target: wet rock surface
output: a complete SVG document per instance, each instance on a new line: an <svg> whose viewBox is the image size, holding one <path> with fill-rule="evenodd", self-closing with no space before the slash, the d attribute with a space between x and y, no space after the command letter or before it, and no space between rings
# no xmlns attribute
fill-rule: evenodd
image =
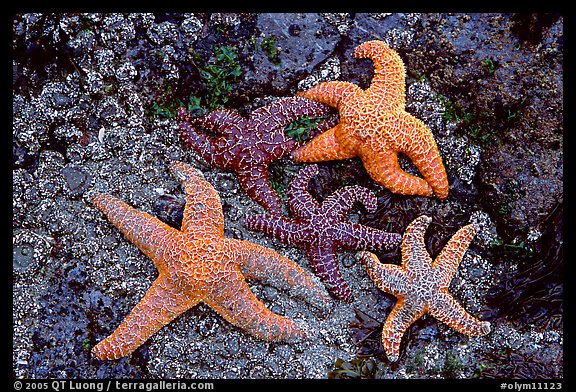
<svg viewBox="0 0 576 392"><path fill-rule="evenodd" d="M325 378L331 375L395 378L445 378L498 377L561 378L563 374L562 286L563 140L563 16L553 14L45 14L16 14L13 25L13 374L20 378L197 378ZM274 288L250 281L254 293L273 311L292 318L308 332L309 340L294 344L260 342L225 321L208 307L200 304L160 330L130 356L114 361L95 361L89 350L114 330L143 295L157 274L151 261L123 237L88 200L93 191L106 192L177 227L181 215L182 189L167 169L171 160L181 160L200 168L222 197L226 236L254 241L277 251L311 271L302 252L242 227L243 216L264 211L243 193L234 175L210 168L181 143L174 113L181 104L204 111L209 103L248 112L266 102L328 80L346 80L367 88L372 76L372 62L352 58L352 48L369 39L383 39L399 52L407 67L407 110L431 127L448 173L451 193L446 201L395 195L373 183L358 160L321 163L319 175L311 181L310 192L320 199L344 185L360 184L377 193L379 210L370 214L357 206L348 219L400 234L417 215L426 214L434 218L425 241L434 256L460 227L473 221L481 226L449 289L470 313L493 322L493 333L474 339L459 334L429 316L415 322L404 338L399 362L390 364L379 347L379 330L396 299L376 289L352 253L340 252L341 269L356 298L350 305L336 300L326 315ZM302 166L285 159L279 164L279 184L285 187ZM383 262L399 263L399 251L378 255ZM409 161L402 158L403 168L415 172Z"/></svg>

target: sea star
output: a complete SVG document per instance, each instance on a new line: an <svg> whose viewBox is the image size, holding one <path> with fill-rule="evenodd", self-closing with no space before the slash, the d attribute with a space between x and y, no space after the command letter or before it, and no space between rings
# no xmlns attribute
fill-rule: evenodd
<svg viewBox="0 0 576 392"><path fill-rule="evenodd" d="M327 286L328 290L338 298L352 302L352 292L340 273L335 252L338 247L349 250L368 249L377 250L392 249L399 245L401 240L401 234L387 232L359 224L345 221L345 217L356 202L362 203L368 212L375 212L377 205L377 200L374 194L367 189L360 186L348 186L337 190L320 204L307 190L308 183L318 172L318 165L310 165L303 168L289 186L287 193L290 212L295 219L290 219L280 216L248 216L243 223L250 230L261 231L276 238L282 242L304 248L313 270Z"/></svg>
<svg viewBox="0 0 576 392"><path fill-rule="evenodd" d="M278 160L305 143L295 141L284 134L284 127L300 117L316 117L328 114L330 110L329 106L298 97L290 97L276 100L251 112L249 118L242 117L236 110L220 109L198 118L191 118L183 107L179 112L180 126L185 143L194 150L210 165L226 170L236 172L240 184L247 194L271 213L281 214L281 203L279 197L268 182L268 167L271 162ZM318 125L318 131L322 132L335 124L335 122L325 121ZM219 136L208 136L197 131L194 126L206 128Z"/></svg>
<svg viewBox="0 0 576 392"><path fill-rule="evenodd" d="M113 333L94 347L91 354L98 359L117 359L132 352L163 326L187 310L201 302L205 303L231 323L264 340L293 340L302 338L306 334L292 320L273 313L254 296L245 280L254 278L264 282L274 284L306 299L311 303L322 309L328 301L307 273L294 263L275 252L254 243L224 237L223 214L219 195L198 170L181 162L174 162L169 168L185 187L186 203L181 230L175 229L146 213L137 210L109 195L98 193L91 199L95 206L104 212L110 221L147 256L153 260L159 274L143 298Z"/></svg>
<svg viewBox="0 0 576 392"><path fill-rule="evenodd" d="M400 56L382 41L368 41L355 48L354 54L355 58L372 58L375 67L374 76L368 89L364 90L352 83L340 81L333 81L321 83L298 95L333 106L339 111L340 123L312 140L302 147L292 153L293 159L302 162L315 162L360 157L367 172L377 183L396 193L410 195L436 196L444 200L448 195L448 185L447 176L434 139L428 127L420 120L405 111L405 68ZM425 179L409 174L402 170L398 162L398 153L402 153L409 157Z"/></svg>
<svg viewBox="0 0 576 392"><path fill-rule="evenodd" d="M401 250L403 263L399 266L392 264L382 264L374 254L366 251L358 252L357 256L365 265L368 275L380 289L397 297L397 301L384 324L382 334L382 344L390 361L397 361L399 357L400 342L404 333L411 324L427 313L432 315L458 332L472 336L481 336L490 332L490 322L480 321L469 314L452 296L448 291L449 285L460 263L462 258L478 228L475 224L470 224L462 228L453 236L433 262L426 249L424 241L424 234L431 220L428 216L422 215L414 220L407 228L403 236Z"/></svg>

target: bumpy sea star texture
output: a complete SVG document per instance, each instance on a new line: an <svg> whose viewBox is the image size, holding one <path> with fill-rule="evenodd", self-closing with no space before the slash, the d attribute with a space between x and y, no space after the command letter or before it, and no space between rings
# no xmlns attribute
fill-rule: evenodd
<svg viewBox="0 0 576 392"><path fill-rule="evenodd" d="M297 176L290 184L287 193L290 212L295 219L290 219L280 216L248 216L243 223L248 229L263 232L285 243L304 248L312 269L326 285L329 291L338 298L348 301L353 299L351 290L339 271L336 249L357 250L361 249L382 250L390 250L398 246L401 240L401 234L387 232L344 220L356 201L362 203L368 212L375 212L377 205L377 200L374 194L367 189L359 186L350 186L339 189L320 203L307 191L308 182L318 173L318 165L308 165L299 172Z"/></svg>
<svg viewBox="0 0 576 392"><path fill-rule="evenodd" d="M299 97L290 97L276 100L251 112L249 118L245 118L235 110L220 109L198 118L191 118L183 107L179 112L180 126L184 142L195 151L210 165L229 171L236 172L239 183L248 195L270 212L276 214L281 214L281 201L268 181L268 168L269 164L282 158L305 143L298 142L284 134L284 127L301 117L317 117L327 115L331 110L329 106ZM335 124L334 117L318 124L317 132L322 132ZM198 131L196 127L204 128L218 136L209 136Z"/></svg>
<svg viewBox="0 0 576 392"><path fill-rule="evenodd" d="M405 70L403 62L398 54L382 41L368 41L355 48L354 57L372 59L375 67L373 79L369 88L364 90L352 83L340 81L324 82L298 95L333 106L339 111L340 123L312 140L292 154L294 160L302 162L315 162L360 157L367 172L378 183L395 193L410 195L436 196L441 199L447 198L449 188L446 173L435 141L429 128L420 120L406 112L405 83ZM424 178L411 175L402 170L398 162L398 153L402 153L409 157Z"/></svg>
<svg viewBox="0 0 576 392"><path fill-rule="evenodd" d="M314 283L311 276L294 263L273 251L251 242L224 237L223 214L219 195L198 170L180 162L174 162L171 166L171 171L185 187L186 203L181 230L175 229L146 213L137 210L109 195L96 193L92 201L124 235L154 262L159 274L143 298L113 333L94 347L91 354L97 359L115 359L131 353L164 325L200 302L205 303L231 323L264 340L298 340L306 335L292 320L271 312L251 291L245 279L257 279L269 284L273 284L305 299L323 310L328 299Z"/></svg>
<svg viewBox="0 0 576 392"><path fill-rule="evenodd" d="M381 264L375 254L366 251L358 252L357 256L365 265L368 275L380 289L397 297L397 301L384 324L382 334L382 344L390 361L398 361L401 339L405 332L411 324L427 313L432 315L458 332L472 336L481 336L490 332L490 322L480 321L469 314L452 296L448 291L449 285L473 237L478 229L475 224L464 226L448 242L433 263L426 249L423 236L432 219L424 215L417 218L407 227L402 240L402 262L400 266L392 264Z"/></svg>

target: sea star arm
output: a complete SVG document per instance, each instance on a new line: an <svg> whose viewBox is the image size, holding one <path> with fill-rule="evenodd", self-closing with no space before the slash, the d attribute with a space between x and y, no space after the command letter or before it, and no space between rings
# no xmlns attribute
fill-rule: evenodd
<svg viewBox="0 0 576 392"><path fill-rule="evenodd" d="M340 272L337 258L333 244L329 241L324 240L319 243L314 243L306 245L306 254L310 261L310 265L314 272L324 283L329 292L338 298L350 303L353 299L351 290L342 276Z"/></svg>
<svg viewBox="0 0 576 392"><path fill-rule="evenodd" d="M304 92L298 92L297 95L308 99L326 104L337 109L339 109L341 102L348 100L351 95L362 94L364 91L358 86L350 82L338 81L331 81L327 82L324 82L317 85Z"/></svg>
<svg viewBox="0 0 576 392"><path fill-rule="evenodd" d="M163 271L166 267L166 259L169 255L169 247L178 242L179 232L163 222L147 213L137 210L125 203L110 195L98 193L93 196L92 203L106 215L109 221L121 231L127 239L135 245L147 256L152 259L156 267L159 271Z"/></svg>
<svg viewBox="0 0 576 392"><path fill-rule="evenodd" d="M187 310L194 306L200 301L199 297L180 292L173 289L175 282L171 281L161 274L152 285L142 299L112 334L92 348L92 354L96 359L105 360L117 359L131 353L162 327Z"/></svg>
<svg viewBox="0 0 576 392"><path fill-rule="evenodd" d="M269 183L268 178L268 170L267 166L263 164L253 165L237 171L237 177L240 184L246 193L268 211L276 215L282 215L280 198L279 197Z"/></svg>
<svg viewBox="0 0 576 392"><path fill-rule="evenodd" d="M266 162L272 162L280 159L285 156L289 154L302 144L302 143L295 140L283 134L276 132L275 138L272 142L273 146L269 144L266 148Z"/></svg>
<svg viewBox="0 0 576 392"><path fill-rule="evenodd" d="M290 97L286 98L281 98L267 105L261 107L253 111L250 116L250 123L258 123L258 129L275 130L283 135L283 127L296 120L300 117L317 117L325 115L329 113L329 107L321 103L300 97Z"/></svg>
<svg viewBox="0 0 576 392"><path fill-rule="evenodd" d="M362 249L379 250L385 250L389 251L395 249L401 242L401 235L396 233L390 233L367 226L350 222L341 222L330 228L331 237L338 245L345 249L354 250Z"/></svg>
<svg viewBox="0 0 576 392"><path fill-rule="evenodd" d="M309 180L318 174L318 165L313 164L306 166L299 171L297 175L290 183L286 193L288 199L288 203L291 214L295 217L303 219L310 219L312 213L320 207L320 203L312 197L312 196L308 191Z"/></svg>
<svg viewBox="0 0 576 392"><path fill-rule="evenodd" d="M195 125L208 129L210 131L220 135L228 135L232 133L236 130L241 129L245 120L237 111L228 109L218 109L203 116L192 119L191 122Z"/></svg>
<svg viewBox="0 0 576 392"><path fill-rule="evenodd" d="M357 259L361 261L365 266L368 275L375 283L379 289L398 297L407 295L409 290L408 279L405 271L400 266L393 264L385 264L381 263L375 254L367 251L361 251L356 254Z"/></svg>
<svg viewBox="0 0 576 392"><path fill-rule="evenodd" d="M340 128L344 126L340 122L338 125L319 135L292 153L292 157L295 161L302 162L316 162L334 160L339 160L351 158L357 156L357 149L355 140L352 136L343 143L335 135L341 132Z"/></svg>
<svg viewBox="0 0 576 392"><path fill-rule="evenodd" d="M443 287L447 287L454 275L465 253L477 230L477 227L474 223L461 228L449 241L444 247L432 264L432 268L434 268L439 275L440 279L440 285Z"/></svg>
<svg viewBox="0 0 576 392"><path fill-rule="evenodd" d="M241 270L246 278L254 278L265 284L270 284L281 289L288 291L290 294L303 299L313 305L317 308L323 310L327 310L328 299L320 290L309 275L300 267L285 257L274 251L259 245L245 241L232 240L239 255L239 260L241 264Z"/></svg>
<svg viewBox="0 0 576 392"><path fill-rule="evenodd" d="M259 216L249 215L243 221L243 225L250 230L264 233L275 238L285 244L296 245L302 244L306 239L304 234L297 223L284 217L280 216L261 215Z"/></svg>
<svg viewBox="0 0 576 392"><path fill-rule="evenodd" d="M441 321L445 323L450 327L461 333L473 336L483 336L490 332L490 323L486 321L480 321L472 316L459 304L458 304L450 294L439 292L430 302L428 308L428 312Z"/></svg>
<svg viewBox="0 0 576 392"><path fill-rule="evenodd" d="M363 187L356 185L352 186L348 186L338 189L323 202L323 211L329 216L333 216L340 220L344 219L356 202L361 203L368 212L374 212L377 207L377 199L374 193Z"/></svg>
<svg viewBox="0 0 576 392"><path fill-rule="evenodd" d="M399 133L395 143L399 151L407 155L411 160L419 171L434 193L440 199L444 199L448 196L449 186L445 169L436 143L432 134L427 126L420 120L407 113L399 117L398 122Z"/></svg>
<svg viewBox="0 0 576 392"><path fill-rule="evenodd" d="M433 192L432 188L424 179L410 174L401 169L398 160L397 152L392 150L379 147L376 152L371 146L362 146L360 156L367 172L376 182L394 193L409 195L433 196Z"/></svg>
<svg viewBox="0 0 576 392"><path fill-rule="evenodd" d="M367 91L369 94L378 96L379 101L384 103L388 110L396 108L404 109L406 101L405 96L405 70L403 62L399 55L386 44L381 41L368 41L355 48L353 55L357 58L368 58L372 59L374 66L374 74L371 85Z"/></svg>
<svg viewBox="0 0 576 392"><path fill-rule="evenodd" d="M186 203L183 216L181 231L185 233L189 238L201 238L208 233L212 233L220 236L224 234L224 218L219 195L212 185L205 180L203 174L197 169L189 165L177 161L171 164L170 168L175 177L184 185L186 197Z"/></svg>
<svg viewBox="0 0 576 392"><path fill-rule="evenodd" d="M207 136L199 132L188 122L181 122L180 124L181 136L184 143L195 151L208 165L222 168L227 170L231 170L232 158L229 153L230 149L230 143L222 136L217 137Z"/></svg>
<svg viewBox="0 0 576 392"><path fill-rule="evenodd" d="M397 361L399 357L401 340L405 332L410 325L424 314L425 310L425 304L417 301L407 301L400 297L394 306L384 324L382 332L382 344L388 357L391 362Z"/></svg>
<svg viewBox="0 0 576 392"><path fill-rule="evenodd" d="M284 341L299 340L307 335L291 320L273 313L260 301L254 295L245 281L238 265L237 269L229 272L226 279L215 281L210 294L203 301L229 322L243 329L258 338L269 341Z"/></svg>
<svg viewBox="0 0 576 392"><path fill-rule="evenodd" d="M427 251L424 240L424 236L427 228L431 221L431 218L425 215L421 215L411 222L406 229L403 235L401 247L402 261L402 267L403 267L409 270L426 270L430 268L432 261L430 256Z"/></svg>

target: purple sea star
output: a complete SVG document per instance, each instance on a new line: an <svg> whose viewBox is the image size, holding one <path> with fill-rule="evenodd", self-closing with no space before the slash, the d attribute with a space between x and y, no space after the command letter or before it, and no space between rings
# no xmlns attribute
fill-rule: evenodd
<svg viewBox="0 0 576 392"><path fill-rule="evenodd" d="M352 301L352 292L340 273L336 253L337 248L349 250L367 249L378 250L390 250L399 245L401 240L401 234L387 232L343 220L356 201L362 203L369 212L374 212L378 204L375 195L367 189L360 186L350 186L339 189L320 203L306 190L310 179L318 173L318 165L310 165L303 168L289 186L287 193L290 211L294 219L290 219L280 216L248 216L244 221L244 226L251 230L263 232L274 237L284 243L304 248L313 270L326 285L329 291L335 296L346 301Z"/></svg>

